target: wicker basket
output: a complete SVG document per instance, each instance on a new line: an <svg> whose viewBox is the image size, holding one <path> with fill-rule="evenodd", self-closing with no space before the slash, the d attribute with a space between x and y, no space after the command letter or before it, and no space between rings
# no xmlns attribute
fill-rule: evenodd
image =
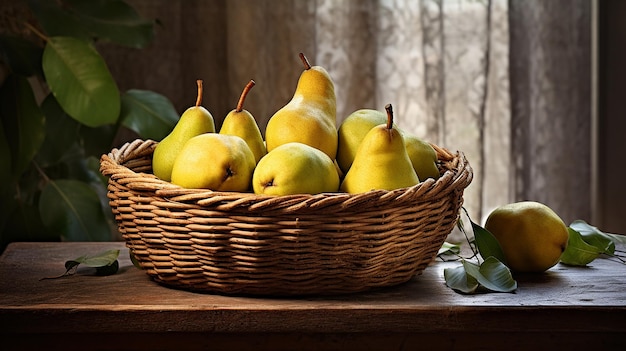
<svg viewBox="0 0 626 351"><path fill-rule="evenodd" d="M101 157L101 173L109 177L108 194L112 211L128 248L148 275L161 284L186 290L225 294L280 295L320 295L352 293L404 283L427 267L455 225L463 199L463 191L471 182L473 171L462 153L453 154L435 145L442 176L436 181L429 179L413 187L391 191L373 191L361 194L331 193L314 195L262 196L249 193L217 192L199 189L184 189L156 178L151 172L152 153L157 143L151 140L135 140Z"/></svg>

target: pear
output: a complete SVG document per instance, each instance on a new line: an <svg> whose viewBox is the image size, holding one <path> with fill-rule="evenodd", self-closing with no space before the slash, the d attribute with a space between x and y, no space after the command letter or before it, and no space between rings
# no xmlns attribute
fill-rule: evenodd
<svg viewBox="0 0 626 351"><path fill-rule="evenodd" d="M352 165L346 174L339 190L353 194L366 192L379 189L388 190L413 186L419 183L419 179L413 167L406 150L402 134L393 125L393 114L392 107L389 103L385 108L387 112L387 123L376 126L369 131L361 142Z"/></svg>
<svg viewBox="0 0 626 351"><path fill-rule="evenodd" d="M241 137L214 133L206 133L193 137L187 141L176 159L172 169L171 182L185 188L200 188L218 191L231 191L244 192L250 189L252 174L256 165L253 154L247 144Z"/></svg>
<svg viewBox="0 0 626 351"><path fill-rule="evenodd" d="M175 160L181 150L187 141L193 137L205 133L215 133L215 125L213 117L210 112L201 106L202 100L202 80L197 80L197 97L195 106L189 107L181 116L179 120L171 132L158 143L153 153L153 157L152 166L154 175L165 181L171 181L172 168Z"/></svg>
<svg viewBox="0 0 626 351"><path fill-rule="evenodd" d="M284 106L271 116L266 127L265 135L267 151L269 152L279 146L291 142L300 142L316 148L327 154L331 159L335 159L337 150L336 98L333 81L327 71L321 66L311 66L303 53L299 54L305 68L300 77L292 99Z"/></svg>
<svg viewBox="0 0 626 351"><path fill-rule="evenodd" d="M254 194L279 195L308 194L315 194L327 192L336 192L339 187L340 181L335 162L326 154L317 148L298 142L290 142L279 146L269 152L259 162L254 170L252 182Z"/></svg>
<svg viewBox="0 0 626 351"><path fill-rule="evenodd" d="M359 146L367 133L375 126L381 124L386 123L387 117L385 113L381 111L373 109L360 109L353 112L345 118L338 130L338 140L337 163L343 172L346 174L351 166ZM397 127L398 131L402 134L409 157L420 180L424 180L428 178L438 179L440 175L437 165L437 156L433 147L427 142Z"/></svg>
<svg viewBox="0 0 626 351"><path fill-rule="evenodd" d="M243 105L246 97L250 90L255 84L254 80L250 80L248 84L245 86L237 104L236 108L228 113L223 122L219 132L221 134L240 136L249 146L255 157L255 162L258 162L267 152L263 138L257 123L251 113L243 108Z"/></svg>
<svg viewBox="0 0 626 351"><path fill-rule="evenodd" d="M345 174L352 164L358 148L366 134L374 127L387 122L387 117L385 113L381 111L373 109L359 109L348 115L341 124L338 130L338 147L336 159L339 166Z"/></svg>
<svg viewBox="0 0 626 351"><path fill-rule="evenodd" d="M420 180L423 181L429 178L432 178L436 180L441 176L437 164L438 158L435 150L431 144L421 139L414 135L407 133L403 133L406 149L412 164Z"/></svg>

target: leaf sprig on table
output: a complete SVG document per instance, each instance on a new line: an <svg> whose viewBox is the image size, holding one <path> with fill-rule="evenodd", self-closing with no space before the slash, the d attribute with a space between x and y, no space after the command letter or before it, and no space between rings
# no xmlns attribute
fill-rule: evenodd
<svg viewBox="0 0 626 351"><path fill-rule="evenodd" d="M107 250L94 255L83 255L75 259L66 261L65 264L66 271L62 275L54 277L46 277L41 279L55 279L67 276L73 275L76 271L79 265L82 264L88 267L95 268L95 275L101 276L114 275L119 269L119 263L117 259L120 251L119 249L115 249L111 250Z"/></svg>
<svg viewBox="0 0 626 351"><path fill-rule="evenodd" d="M464 227L463 221L459 219L457 225L465 237L472 251L472 257L461 257L459 248L449 244L444 244L445 250L438 252L439 257L454 255L461 260L462 265L455 268L446 268L443 273L447 286L460 293L467 294L474 294L482 291L489 292L514 292L517 288L517 283L513 278L510 270L506 265L504 255L497 240L491 233L471 220L465 208L463 209L472 227L474 235L473 240L469 237ZM480 257L486 258L482 263ZM453 248L457 253L451 251Z"/></svg>

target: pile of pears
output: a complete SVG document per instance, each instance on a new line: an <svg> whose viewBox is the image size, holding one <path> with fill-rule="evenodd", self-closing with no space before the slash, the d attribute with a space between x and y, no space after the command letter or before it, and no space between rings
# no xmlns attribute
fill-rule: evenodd
<svg viewBox="0 0 626 351"><path fill-rule="evenodd" d="M436 179L440 176L436 153L431 144L399 129L393 122L393 107L388 103L384 112L373 109L360 109L348 115L337 129L336 120L336 98L333 80L323 67L310 65L304 54L299 54L304 67L292 99L272 115L267 124L264 138L255 119L243 106L246 97L255 84L252 79L244 88L237 105L224 119L220 130L216 131L214 119L210 112L202 106L202 80L197 80L198 92L195 106L186 109L171 132L157 144L153 154L152 165L154 175L163 180L187 188L275 195L310 194L344 192L355 194L379 189L390 190L413 186L428 178Z"/></svg>

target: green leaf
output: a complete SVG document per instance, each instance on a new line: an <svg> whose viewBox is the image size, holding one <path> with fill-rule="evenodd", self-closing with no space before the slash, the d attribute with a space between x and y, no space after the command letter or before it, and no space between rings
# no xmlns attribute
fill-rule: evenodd
<svg viewBox="0 0 626 351"><path fill-rule="evenodd" d="M0 118L3 125L4 135L11 154L6 160L11 160L12 175L16 178L22 174L34 157L39 149L45 137L45 118L38 106L31 88L26 78L14 74L9 75L0 89ZM3 167L9 167L7 162Z"/></svg>
<svg viewBox="0 0 626 351"><path fill-rule="evenodd" d="M492 291L499 292L511 292L517 289L517 282L513 279L509 268L496 258L490 255L480 266L471 262L463 260L463 263L466 273L476 279L480 285Z"/></svg>
<svg viewBox="0 0 626 351"><path fill-rule="evenodd" d="M121 117L123 125L139 134L143 139L162 140L174 127L179 120L179 116L173 105L165 96L151 91L139 90L134 89L126 92L121 98L122 106L121 113Z"/></svg>
<svg viewBox="0 0 626 351"><path fill-rule="evenodd" d="M437 255L458 255L460 252L461 248L460 244L455 244L448 242L444 242L439 250Z"/></svg>
<svg viewBox="0 0 626 351"><path fill-rule="evenodd" d="M42 167L47 167L59 163L77 141L78 137L78 131L80 124L65 113L51 93L42 102L41 107L46 119L46 132L44 141L37 156L37 162Z"/></svg>
<svg viewBox="0 0 626 351"><path fill-rule="evenodd" d="M615 243L611 237L605 233L599 230L597 227L593 226L582 220L576 220L570 224L570 228L571 228L579 233L584 241L589 244L599 249L604 253L609 255L613 255L615 251Z"/></svg>
<svg viewBox="0 0 626 351"><path fill-rule="evenodd" d="M606 235L616 244L626 245L626 235L615 234L607 233L603 233Z"/></svg>
<svg viewBox="0 0 626 351"><path fill-rule="evenodd" d="M89 267L96 268L96 275L103 276L116 274L119 268L119 263L117 259L119 255L119 250L108 250L92 256L83 255L73 260L69 260L65 262L66 272L59 276L42 278L42 280L47 279L55 279L60 278L74 274L78 266L81 264L85 265Z"/></svg>
<svg viewBox="0 0 626 351"><path fill-rule="evenodd" d="M12 72L25 77L36 75L43 75L41 68L42 49L32 42L19 37L13 36L0 35L0 53L3 59L10 68Z"/></svg>
<svg viewBox="0 0 626 351"><path fill-rule="evenodd" d="M470 220L474 234L476 244L480 253L483 258L487 259L490 257L494 257L501 262L506 263L506 259L497 239L486 229Z"/></svg>
<svg viewBox="0 0 626 351"><path fill-rule="evenodd" d="M101 252L92 256L84 255L72 260L66 262L66 269L69 262L75 262L90 267L98 267L107 266L112 264L116 261L119 256L120 250L116 249L112 249Z"/></svg>
<svg viewBox="0 0 626 351"><path fill-rule="evenodd" d="M57 232L66 240L71 241L108 241L112 237L97 194L90 186L83 182L74 180L56 180L48 183L43 189L39 203L42 221L49 230Z"/></svg>
<svg viewBox="0 0 626 351"><path fill-rule="evenodd" d="M113 141L117 133L118 129L116 125L105 125L97 127L90 127L82 125L79 130L80 142L85 155L100 157L103 153L107 153L111 150Z"/></svg>
<svg viewBox="0 0 626 351"><path fill-rule="evenodd" d="M154 22L143 18L139 16L135 9L125 2L118 0L66 0L71 12L75 14L82 25L88 29L95 37L113 42L130 47L138 48L142 48L146 46L153 40L154 34Z"/></svg>
<svg viewBox="0 0 626 351"><path fill-rule="evenodd" d="M53 37L48 39L44 52L42 65L45 77L49 87L60 105L67 114L81 123L91 127L95 127L115 123L120 113L120 98L118 88L103 59L93 46L84 41L68 37Z"/></svg>
<svg viewBox="0 0 626 351"><path fill-rule="evenodd" d="M29 5L38 22L49 37L60 36L66 36L88 41L92 41L92 35L79 20L76 15L68 11L65 2L44 0L29 0Z"/></svg>
<svg viewBox="0 0 626 351"><path fill-rule="evenodd" d="M462 265L455 268L448 268L444 269L444 276L447 286L458 292L466 294L470 294L474 293L478 289L479 285L477 280L473 277L467 274L464 266Z"/></svg>
<svg viewBox="0 0 626 351"><path fill-rule="evenodd" d="M595 246L589 244L583 240L583 238L579 232L569 227L568 230L569 235L568 244L560 259L560 262L568 265L579 266L584 266L596 259L604 250Z"/></svg>

